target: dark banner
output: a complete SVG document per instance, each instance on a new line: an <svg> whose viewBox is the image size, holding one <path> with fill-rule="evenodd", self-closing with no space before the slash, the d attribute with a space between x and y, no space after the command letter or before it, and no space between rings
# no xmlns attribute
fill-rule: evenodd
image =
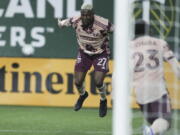
<svg viewBox="0 0 180 135"><path fill-rule="evenodd" d="M77 46L78 47L74 32L72 28L68 28L60 29L57 24L57 18L62 18L62 19L71 17L80 14L80 8L83 2L88 2L93 4L95 11L95 13L108 19L113 22L113 0L105 0L107 1L101 0L0 0L0 56L15 57L23 57L27 55L34 54L30 57L62 58L74 58L76 55ZM110 45L112 47L112 40Z"/></svg>
<svg viewBox="0 0 180 135"><path fill-rule="evenodd" d="M31 57L62 58L75 58L78 46L73 28L67 28L59 29L57 22L57 18L68 18L80 14L80 8L83 2L87 2L92 3L96 14L107 18L113 23L113 0L0 0L0 56L11 57L23 57L32 53ZM178 54L180 53L180 49L179 44L180 44L179 37L180 30L179 25L180 20L178 16L180 16L179 10L178 0L145 0L147 1L139 0L131 0L131 1L135 8L133 12L136 19L140 18L149 19L149 23L151 24L151 34L163 38L167 40L173 50ZM110 46L112 51L113 42L111 38Z"/></svg>

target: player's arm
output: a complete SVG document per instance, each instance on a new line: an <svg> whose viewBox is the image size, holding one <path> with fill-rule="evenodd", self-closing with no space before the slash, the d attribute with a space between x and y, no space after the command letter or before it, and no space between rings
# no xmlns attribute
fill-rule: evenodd
<svg viewBox="0 0 180 135"><path fill-rule="evenodd" d="M108 22L108 32L111 33L114 31L114 27L112 23L110 22Z"/></svg>
<svg viewBox="0 0 180 135"><path fill-rule="evenodd" d="M67 27L72 25L71 18L67 19L63 19L65 20L58 19L58 25L60 28L66 26Z"/></svg>
<svg viewBox="0 0 180 135"><path fill-rule="evenodd" d="M164 41L163 50L163 56L164 60L168 62L171 66L175 74L178 78L180 81L180 65L178 61L174 55L174 54L169 48L167 43L165 42Z"/></svg>
<svg viewBox="0 0 180 135"><path fill-rule="evenodd" d="M77 16L73 17L67 19L63 19L65 20L58 19L58 23L59 27L65 27L63 26L67 27L72 26L70 27L76 28L80 20L80 16Z"/></svg>
<svg viewBox="0 0 180 135"><path fill-rule="evenodd" d="M109 21L107 25L106 23L106 29L105 27L102 31L101 29L100 31L103 36L105 36L110 33L110 35L113 31L114 30L112 22L111 24Z"/></svg>

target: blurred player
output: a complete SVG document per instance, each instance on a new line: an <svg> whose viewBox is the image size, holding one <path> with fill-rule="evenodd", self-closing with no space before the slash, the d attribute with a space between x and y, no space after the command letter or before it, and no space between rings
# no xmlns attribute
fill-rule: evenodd
<svg viewBox="0 0 180 135"><path fill-rule="evenodd" d="M140 20L136 22L135 29L135 33L136 37L131 43L131 59L133 60L132 64L133 70L133 85L135 89L136 96L138 104L139 104L140 108L148 122L149 122L150 126L145 126L143 133L145 135L161 135L170 128L171 124L171 107L168 93L167 88L165 83L164 74L163 62L166 61L171 65L174 72L180 80L180 66L172 51L168 47L168 45L166 41L149 36L148 35L148 26L144 21Z"/></svg>
<svg viewBox="0 0 180 135"><path fill-rule="evenodd" d="M95 74L95 78L96 87L98 88L100 96L99 116L102 117L106 116L107 110L106 87L104 83L103 84L106 73L109 71L108 63L109 57L109 35L113 30L112 24L109 21L109 20L99 16L95 15L93 9L92 5L86 3L81 6L81 15L79 16L63 20L58 20L58 24L60 27L67 26L72 26L75 30L77 38L77 41L79 45L79 50L75 66L75 85L80 95L74 107L74 110L77 111L81 108L84 101L88 96L88 92L85 89L83 85L84 80L87 72L91 67L92 65L94 66Z"/></svg>

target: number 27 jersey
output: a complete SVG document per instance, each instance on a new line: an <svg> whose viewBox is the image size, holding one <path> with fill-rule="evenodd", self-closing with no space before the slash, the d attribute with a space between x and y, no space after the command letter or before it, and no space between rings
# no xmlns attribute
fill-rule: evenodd
<svg viewBox="0 0 180 135"><path fill-rule="evenodd" d="M152 102L158 99L163 95L167 93L164 77L164 72L163 61L169 61L174 58L173 52L169 49L167 43L163 40L148 36L144 36L137 38L131 42L130 48L131 50L131 56L130 56L132 71L133 69L133 84L135 91L137 99L137 102L141 104L145 104L151 102Z"/></svg>

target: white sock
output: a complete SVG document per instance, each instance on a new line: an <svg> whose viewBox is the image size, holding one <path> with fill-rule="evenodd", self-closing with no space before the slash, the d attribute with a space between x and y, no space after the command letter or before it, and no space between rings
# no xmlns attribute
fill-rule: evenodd
<svg viewBox="0 0 180 135"><path fill-rule="evenodd" d="M106 85L104 84L103 83L102 87L98 88L100 96L102 101L106 99Z"/></svg>
<svg viewBox="0 0 180 135"><path fill-rule="evenodd" d="M85 93L85 89L84 85L81 85L83 86L78 88L77 86L77 89L80 95L84 95Z"/></svg>
<svg viewBox="0 0 180 135"><path fill-rule="evenodd" d="M151 126L151 128L153 131L155 135L157 134L161 134L168 130L169 126L169 122L166 120L162 118L159 118L155 120Z"/></svg>
<svg viewBox="0 0 180 135"><path fill-rule="evenodd" d="M85 90L83 90L80 94L81 96L85 94Z"/></svg>

